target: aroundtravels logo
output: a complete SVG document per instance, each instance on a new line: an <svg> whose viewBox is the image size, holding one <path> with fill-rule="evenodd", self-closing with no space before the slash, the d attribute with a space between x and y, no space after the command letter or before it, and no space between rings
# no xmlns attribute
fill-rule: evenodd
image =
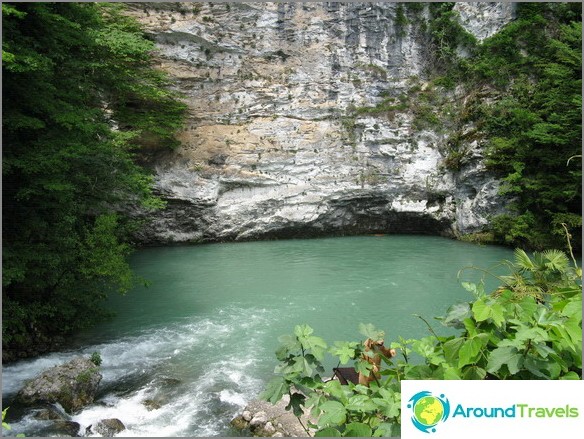
<svg viewBox="0 0 584 439"><path fill-rule="evenodd" d="M430 391L422 391L415 394L408 402L407 408L412 409L412 424L419 430L426 433L432 432L436 432L436 425L447 420L450 413L450 403L443 393L436 397Z"/></svg>

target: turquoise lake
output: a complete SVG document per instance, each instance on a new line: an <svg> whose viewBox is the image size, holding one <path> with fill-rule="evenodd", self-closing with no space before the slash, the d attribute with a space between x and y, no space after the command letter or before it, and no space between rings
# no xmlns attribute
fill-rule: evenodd
<svg viewBox="0 0 584 439"><path fill-rule="evenodd" d="M494 246L479 246L439 237L385 235L303 240L288 240L151 248L139 250L130 259L136 274L149 281L149 286L136 288L124 296L112 296L106 305L117 313L113 319L71 340L70 349L3 367L3 406L8 405L24 381L45 369L80 354L100 353L103 359L101 388L97 402L71 418L83 429L103 418L118 418L128 427L123 436L229 436L239 434L229 427L229 421L264 388L277 363L274 353L280 335L291 333L297 324L308 324L330 344L342 340L360 340L359 323L371 323L386 332L386 345L398 337L413 338L429 335L427 327L414 313L425 317L439 334L451 333L432 317L443 315L450 304L474 299L460 284L460 280L479 281L483 273L466 269L458 280L458 271L469 266L488 268L513 257L511 249ZM11 434L42 435L46 426L25 410L16 410ZM497 287L497 280L486 277L487 289ZM154 400L159 408L151 410L143 403ZM336 365L331 358L326 364L329 369Z"/></svg>

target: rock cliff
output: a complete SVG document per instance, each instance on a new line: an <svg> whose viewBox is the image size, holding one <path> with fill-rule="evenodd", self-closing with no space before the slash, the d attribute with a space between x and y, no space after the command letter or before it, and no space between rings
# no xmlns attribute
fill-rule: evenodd
<svg viewBox="0 0 584 439"><path fill-rule="evenodd" d="M397 3L318 3L248 3L132 3L130 11L145 27L160 49L159 67L168 73L190 108L186 126L179 136L181 147L174 152L153 152L148 159L154 171L157 191L168 203L167 209L154 213L138 212L148 220L138 237L145 243L191 242L378 232L456 235L479 231L487 224L488 216L502 212L504 205L498 194L498 182L486 172L475 127L457 123L457 116L472 99L480 99L479 90L471 97L467 91L442 89L429 81L435 54L431 53L427 29L428 5L415 7ZM456 3L461 25L480 40L495 32L513 17L513 7L502 3ZM457 134L457 149L465 152L452 164L452 135Z"/></svg>

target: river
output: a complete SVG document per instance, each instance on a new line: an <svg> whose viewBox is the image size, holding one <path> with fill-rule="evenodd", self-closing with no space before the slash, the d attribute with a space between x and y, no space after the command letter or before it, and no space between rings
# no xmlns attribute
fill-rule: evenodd
<svg viewBox="0 0 584 439"><path fill-rule="evenodd" d="M412 314L423 315L439 333L449 333L433 317L443 314L451 303L473 299L460 285L456 273L465 266L491 267L501 260L512 258L512 250L494 246L479 246L438 237L387 235L354 237L216 244L142 249L133 254L130 262L136 273L149 281L150 285L137 287L126 295L110 297L107 306L116 312L116 318L72 339L67 350L2 367L3 407L7 407L25 380L52 366L81 354L88 355L95 351L101 353L103 378L96 402L71 418L83 428L105 418L119 418L127 426L122 436L231 436L239 434L228 425L230 420L263 389L277 363L274 352L278 345L278 336L291 333L295 324L306 323L330 344L338 340L359 340L358 323L371 323L385 331L387 344L400 335L406 338L428 336L426 325ZM4 434L44 435L48 422L35 420L30 411L16 407L11 420L13 430ZM478 280L481 273L465 270L465 280ZM144 405L147 400L153 401L158 409ZM496 287L495 281L487 278L487 286Z"/></svg>

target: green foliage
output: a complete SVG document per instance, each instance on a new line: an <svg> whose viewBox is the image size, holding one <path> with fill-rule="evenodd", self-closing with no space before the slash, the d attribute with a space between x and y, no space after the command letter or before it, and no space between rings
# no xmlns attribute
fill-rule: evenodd
<svg viewBox="0 0 584 439"><path fill-rule="evenodd" d="M98 352L93 352L90 358L90 361L94 364L99 367L102 363L102 359L100 353Z"/></svg>
<svg viewBox="0 0 584 439"><path fill-rule="evenodd" d="M531 258L522 250L517 249L513 261L503 261L509 269L509 275L500 277L502 285L491 294L485 294L483 283L462 282L462 286L474 296L474 301L452 305L444 317L439 318L443 325L460 331L455 335L438 336L431 327L432 336L407 340L400 337L390 347L400 352L402 358L382 358L385 366L380 372L381 378L370 383L369 387L357 384L341 385L339 381L322 379L322 351L327 346L323 340L312 335L312 329L305 325L296 327L294 335L281 337L282 346L277 355L280 364L275 371L277 375L261 397L274 403L287 393L292 397L288 409L293 409L296 416L301 416L304 406L316 419L316 437L365 437L400 436L400 382L404 379L473 379L582 379L582 311L581 270L576 266L571 266L565 253L554 250L536 253ZM363 342L336 342L328 350L342 365L353 359L356 371L368 374L367 361L362 360ZM360 324L360 331L366 338L381 339L385 334L370 324ZM301 342L302 337L314 337L313 343ZM318 356L310 349L317 346ZM412 361L414 354L422 361Z"/></svg>
<svg viewBox="0 0 584 439"><path fill-rule="evenodd" d="M9 407L6 407L2 412L2 428L10 431L11 430L12 430L11 426L6 422L5 421L5 420ZM17 434L16 437L25 437L25 435L23 434Z"/></svg>
<svg viewBox="0 0 584 439"><path fill-rule="evenodd" d="M7 430L11 430L11 429L10 425L5 422L4 422L7 412L7 411L9 407L6 407L2 412L2 427ZM4 10L4 7L3 8Z"/></svg>
<svg viewBox="0 0 584 439"><path fill-rule="evenodd" d="M415 114L414 127L419 130L433 126L455 132L470 124L476 126L484 147L487 167L502 180L501 193L512 200L509 213L492 219L491 229L497 242L534 249L558 247L563 243L564 230L562 224L566 224L573 235L574 248L581 249L581 168L578 160L568 164L570 157L581 158L582 81L581 77L582 43L581 5L574 3L517 3L517 18L480 43L460 25L452 2L428 3L429 19L416 22L427 36L434 57L427 72L434 86L450 90L467 90L465 102L449 103L432 98L431 89L421 93L419 88L411 92L407 108ZM466 163L469 139L447 144L444 165L455 173ZM377 108L363 108L362 113L380 113Z"/></svg>
<svg viewBox="0 0 584 439"><path fill-rule="evenodd" d="M65 334L90 324L102 316L98 305L108 291L127 291L134 280L125 258L131 249L124 242L128 222L116 206L128 200L152 208L162 205L151 193L152 179L134 161L136 153L155 146L173 147L176 143L172 135L180 125L185 107L168 88L165 78L151 67L152 42L145 39L137 23L123 15L121 5L105 3L3 3L3 10L3 270L3 355L12 349L26 351L27 345L48 343L52 335Z"/></svg>
<svg viewBox="0 0 584 439"><path fill-rule="evenodd" d="M76 381L80 383L89 383L93 374L97 373L97 368L93 368L79 373L76 378Z"/></svg>
<svg viewBox="0 0 584 439"><path fill-rule="evenodd" d="M435 58L434 62L435 68L439 71L446 72L460 80L464 79L466 72L466 64L463 59L459 56L459 52L462 48L470 54L474 51L477 42L475 37L464 29L460 24L457 18L457 14L453 9L455 2L438 2L429 4L431 19L428 27L431 38L432 47Z"/></svg>
<svg viewBox="0 0 584 439"><path fill-rule="evenodd" d="M581 5L571 4L518 4L518 19L484 42L479 49L473 67L476 82L487 83L499 89L499 97L488 105L482 105L478 116L489 139L486 151L488 166L503 178L502 193L515 197L514 214L494 218L493 227L496 237L505 243L538 249L556 246L563 233L561 223L567 223L574 235L574 246L581 249L581 170L577 163L567 164L570 157L578 156L581 150L581 86L582 44Z"/></svg>

